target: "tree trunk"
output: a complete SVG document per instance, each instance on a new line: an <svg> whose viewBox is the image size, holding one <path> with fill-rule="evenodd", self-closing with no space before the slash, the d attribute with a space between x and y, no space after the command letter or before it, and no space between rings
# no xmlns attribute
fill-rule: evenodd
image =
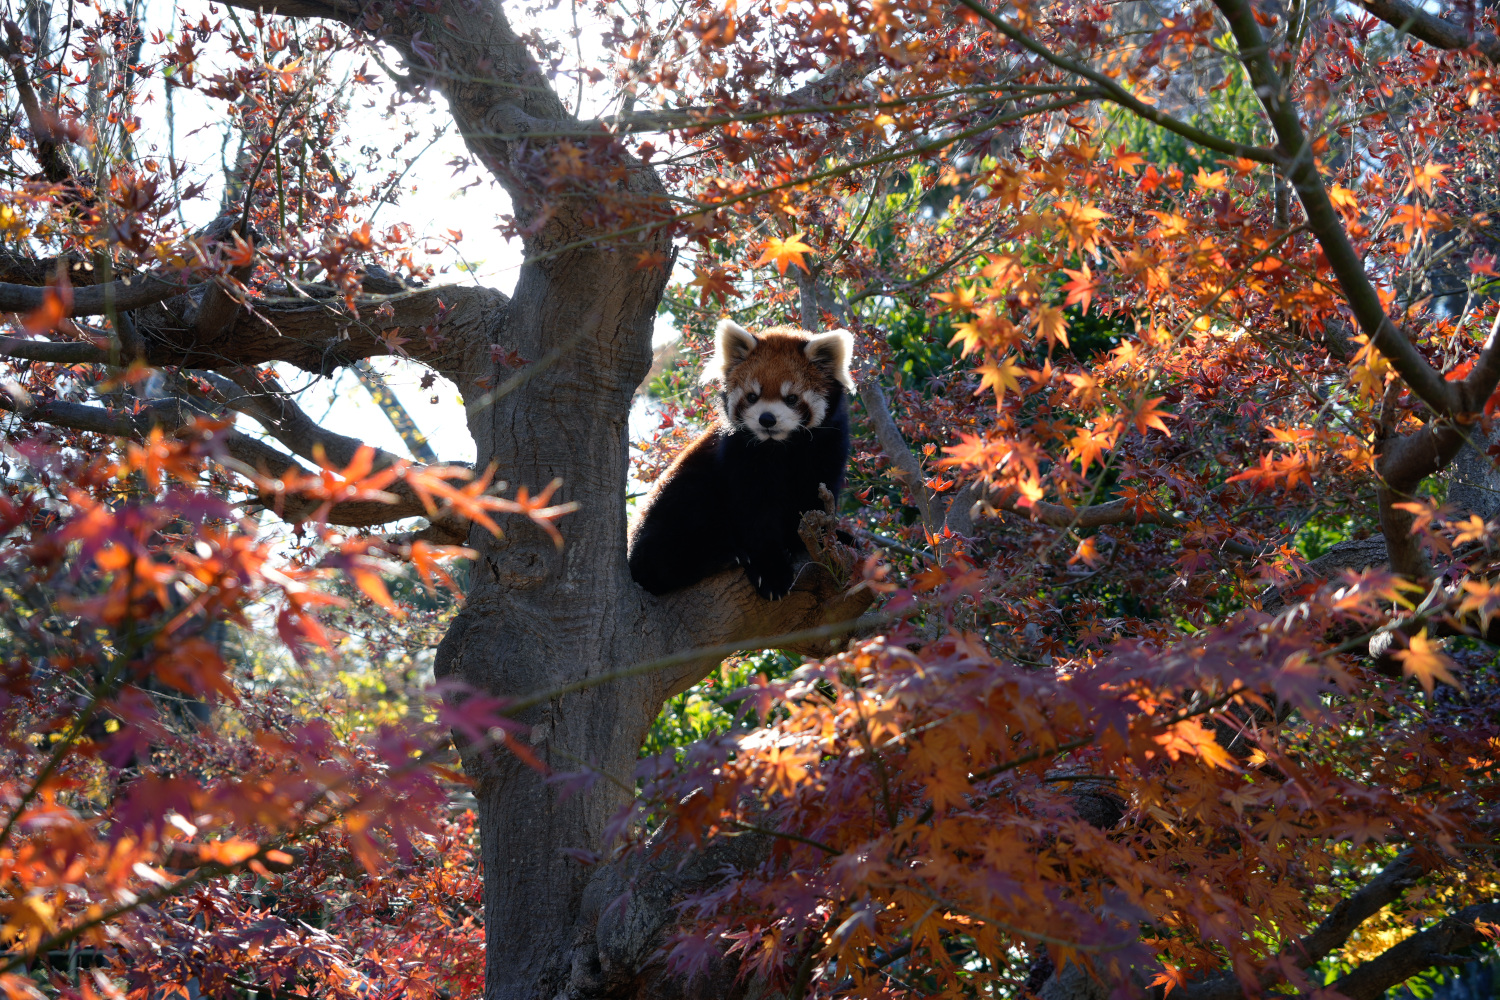
<svg viewBox="0 0 1500 1000"><path fill-rule="evenodd" d="M761 600L737 570L679 594L656 599L632 583L626 565L627 418L632 395L649 367L651 331L666 272L635 270L631 255L589 248L526 267L496 333L498 343L531 359L573 342L556 363L519 390L469 413L480 465L496 462L501 477L517 485L563 480L557 499L580 504L561 524L567 543L560 549L524 518L509 518L502 539L476 527L469 542L479 553L466 603L438 650L437 673L498 695L524 696L685 649L787 631L850 613L827 603L832 593L815 572L803 574L796 592L776 603ZM611 969L597 938L597 920L611 901L597 899L602 886L625 885L614 875L599 876L562 852L573 848L604 853L606 826L626 800L640 746L664 700L699 678L713 664L702 661L566 695L525 714L532 751L552 772L595 770L605 777L571 796L505 750L465 756L466 771L476 780L485 878L488 999L620 996L621 977L636 978L641 969ZM634 909L635 919L660 929L670 912L663 897L657 916ZM479 386L463 386L466 400L484 396ZM594 877L595 899L586 908L584 891Z"/></svg>

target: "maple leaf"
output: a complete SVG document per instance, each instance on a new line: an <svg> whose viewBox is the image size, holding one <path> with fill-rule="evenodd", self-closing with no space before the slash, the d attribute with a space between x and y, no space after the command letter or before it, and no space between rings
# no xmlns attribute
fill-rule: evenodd
<svg viewBox="0 0 1500 1000"><path fill-rule="evenodd" d="M1463 686L1451 672L1452 662L1441 651L1440 643L1429 640L1426 627L1409 639L1407 649L1396 651L1394 655L1401 661L1404 676L1415 676L1426 694L1431 695L1434 689L1434 681L1440 681L1463 692Z"/></svg>
<svg viewBox="0 0 1500 1000"><path fill-rule="evenodd" d="M1130 418L1143 438L1151 428L1156 428L1170 438L1171 434L1163 419L1177 419L1175 415L1158 410L1158 404L1163 401L1164 397L1142 400Z"/></svg>
<svg viewBox="0 0 1500 1000"><path fill-rule="evenodd" d="M1170 995L1173 989L1179 987L1185 987L1189 981L1187 976L1180 968L1162 961L1162 971L1147 985L1151 987L1162 986L1164 998Z"/></svg>
<svg viewBox="0 0 1500 1000"><path fill-rule="evenodd" d="M1078 305L1085 314L1091 307L1092 295L1100 289L1100 282L1092 276L1089 265L1086 261L1079 270L1062 269L1071 280L1061 287L1067 294L1065 306L1069 307Z"/></svg>
<svg viewBox="0 0 1500 1000"><path fill-rule="evenodd" d="M734 294L733 277L725 268L715 267L709 269L695 268L695 278L689 285L700 288L700 306L706 306L709 296L715 297L721 304Z"/></svg>
<svg viewBox="0 0 1500 1000"><path fill-rule="evenodd" d="M1115 435L1114 427L1109 428L1101 433L1089 428L1080 427L1069 441L1069 456L1081 462L1081 473L1086 475L1093 462L1103 462L1103 454L1113 447Z"/></svg>
<svg viewBox="0 0 1500 1000"><path fill-rule="evenodd" d="M1081 561L1092 569L1098 567L1102 561L1102 557L1098 551L1095 538L1091 536L1080 540L1074 554L1068 560L1068 565L1073 565Z"/></svg>
<svg viewBox="0 0 1500 1000"><path fill-rule="evenodd" d="M1038 308L1037 315L1038 332L1046 339L1050 351L1053 346L1060 343L1063 348L1068 348L1067 323L1063 309L1051 305L1043 304Z"/></svg>
<svg viewBox="0 0 1500 1000"><path fill-rule="evenodd" d="M253 841L240 838L228 838L228 839L201 844L198 848L199 860L205 863L215 863L227 866L234 866L259 853L260 845Z"/></svg>
<svg viewBox="0 0 1500 1000"><path fill-rule="evenodd" d="M1275 844L1281 841L1293 839L1297 836L1299 829L1293 821L1284 817L1280 811L1273 811L1252 826L1252 831L1262 836L1267 844Z"/></svg>
<svg viewBox="0 0 1500 1000"><path fill-rule="evenodd" d="M1099 223L1111 217L1108 213L1092 204L1067 200L1060 200L1053 207L1060 221L1064 223L1068 233L1069 249L1090 253L1098 248L1099 238Z"/></svg>
<svg viewBox="0 0 1500 1000"><path fill-rule="evenodd" d="M1424 530L1436 519L1441 519L1448 511L1446 507L1437 505L1420 499L1392 504L1393 508L1407 512L1413 516L1413 523L1409 533L1416 534Z"/></svg>
<svg viewBox="0 0 1500 1000"><path fill-rule="evenodd" d="M1194 177L1195 184L1200 188L1206 191L1224 190L1227 186L1227 173L1222 171L1209 172L1201 166Z"/></svg>
<svg viewBox="0 0 1500 1000"><path fill-rule="evenodd" d="M970 468L987 470L994 467L996 460L991 444L981 436L959 432L960 443L942 448L948 457L939 460L939 466Z"/></svg>
<svg viewBox="0 0 1500 1000"><path fill-rule="evenodd" d="M1475 580L1465 580L1462 586L1465 593L1458 610L1462 614L1477 613L1480 617L1481 627L1487 631L1494 616L1500 612L1500 584L1491 581Z"/></svg>
<svg viewBox="0 0 1500 1000"><path fill-rule="evenodd" d="M643 250L636 254L635 270L650 270L664 267L668 264L670 259L667 254L659 250Z"/></svg>
<svg viewBox="0 0 1500 1000"><path fill-rule="evenodd" d="M1463 521L1457 523L1452 526L1458 529L1453 540L1455 545L1462 545L1469 542L1486 541L1490 534L1490 528L1486 523L1483 518L1475 514Z"/></svg>
<svg viewBox="0 0 1500 1000"><path fill-rule="evenodd" d="M424 586L431 592L434 584L441 584L454 594L461 597L461 589L442 564L441 560L454 559L477 559L477 551L463 546L436 545L420 540L412 542L408 555Z"/></svg>
<svg viewBox="0 0 1500 1000"><path fill-rule="evenodd" d="M967 284L957 284L948 292L933 293L932 298L945 304L947 310L961 313L974 311L977 301L975 288Z"/></svg>
<svg viewBox="0 0 1500 1000"><path fill-rule="evenodd" d="M1336 209L1348 216L1358 213L1358 201L1354 192L1337 184L1329 186L1328 192L1330 200Z"/></svg>
<svg viewBox="0 0 1500 1000"><path fill-rule="evenodd" d="M1429 197L1433 195L1435 186L1440 186L1446 183L1445 175L1451 166L1430 161L1414 169L1410 181L1402 193L1408 193L1414 190L1420 190Z"/></svg>
<svg viewBox="0 0 1500 1000"><path fill-rule="evenodd" d="M779 275L784 276L789 265L795 264L807 273L811 273L803 259L804 255L815 252L814 248L803 242L800 233L784 239L772 236L765 244L761 256L752 263L751 267L759 267L768 264L774 264Z"/></svg>
<svg viewBox="0 0 1500 1000"><path fill-rule="evenodd" d="M974 391L974 395L979 395L992 388L995 392L997 411L1003 407L1004 395L1008 391L1021 395L1019 379L1026 371L1022 368L1012 363L1009 355L996 364L986 364L974 369L981 377L980 386Z"/></svg>
<svg viewBox="0 0 1500 1000"><path fill-rule="evenodd" d="M1146 162L1144 157L1138 153L1125 151L1124 147L1120 145L1110 159L1110 165L1117 172L1130 176L1134 176L1137 169Z"/></svg>

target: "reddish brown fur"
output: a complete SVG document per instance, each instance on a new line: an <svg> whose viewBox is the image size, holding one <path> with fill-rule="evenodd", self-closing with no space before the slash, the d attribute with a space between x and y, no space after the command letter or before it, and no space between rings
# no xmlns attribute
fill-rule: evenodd
<svg viewBox="0 0 1500 1000"><path fill-rule="evenodd" d="M795 407L802 415L804 427L810 423L812 415L805 398L806 394L814 394L826 401L834 398L837 387L836 379L826 366L815 364L806 356L805 349L810 337L806 332L789 327L773 327L757 334L758 344L745 359L734 365L725 376L723 386L726 396L737 388L745 393L752 382L760 384L760 398L771 401L781 400L783 383L792 382L793 392L802 397ZM741 412L750 404L741 396L730 417L738 424Z"/></svg>

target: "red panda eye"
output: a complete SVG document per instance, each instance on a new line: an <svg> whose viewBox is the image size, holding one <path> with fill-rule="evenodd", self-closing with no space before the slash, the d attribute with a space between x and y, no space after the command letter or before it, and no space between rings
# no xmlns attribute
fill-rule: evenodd
<svg viewBox="0 0 1500 1000"><path fill-rule="evenodd" d="M759 393L752 392L747 394L745 398L747 403L753 404L759 400Z"/></svg>
<svg viewBox="0 0 1500 1000"><path fill-rule="evenodd" d="M788 405L795 405L798 401L798 396L795 394L790 394L784 397L784 402Z"/></svg>

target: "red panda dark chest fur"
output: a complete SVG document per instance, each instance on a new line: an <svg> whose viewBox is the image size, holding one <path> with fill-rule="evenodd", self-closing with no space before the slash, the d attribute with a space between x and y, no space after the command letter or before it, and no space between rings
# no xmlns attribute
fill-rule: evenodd
<svg viewBox="0 0 1500 1000"><path fill-rule="evenodd" d="M657 481L631 531L627 561L634 581L658 596L688 587L713 574L741 565L762 598L779 599L790 590L798 564L808 556L797 531L803 512L822 508L818 487L825 485L836 497L842 486L850 446L845 389L851 389L852 335L841 330L819 335L779 326L754 335L726 318L716 330L717 351L702 377L721 383L719 422L682 452Z"/></svg>

